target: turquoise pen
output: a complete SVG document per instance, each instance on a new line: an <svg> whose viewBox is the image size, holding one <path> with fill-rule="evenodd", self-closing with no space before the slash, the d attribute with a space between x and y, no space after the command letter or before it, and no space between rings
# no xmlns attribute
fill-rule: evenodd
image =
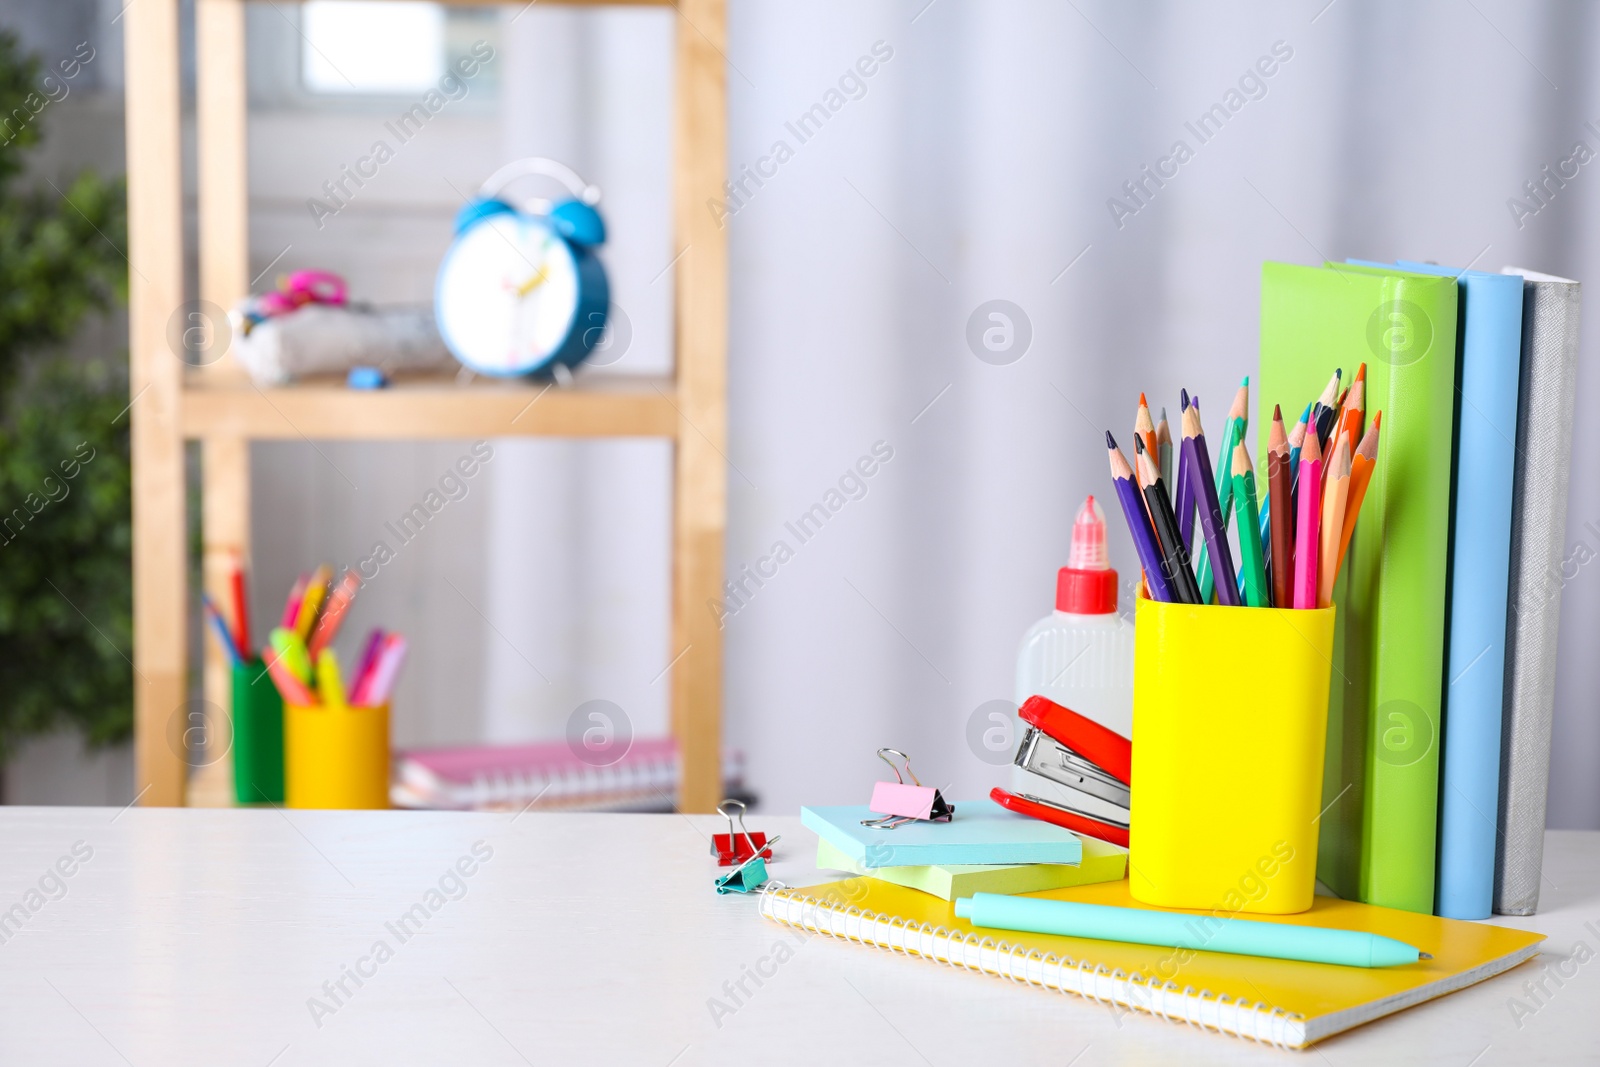
<svg viewBox="0 0 1600 1067"><path fill-rule="evenodd" d="M1399 941L1366 932L1284 924L985 893L978 893L955 901L955 914L981 927L1360 967L1384 967L1408 964L1433 957Z"/></svg>

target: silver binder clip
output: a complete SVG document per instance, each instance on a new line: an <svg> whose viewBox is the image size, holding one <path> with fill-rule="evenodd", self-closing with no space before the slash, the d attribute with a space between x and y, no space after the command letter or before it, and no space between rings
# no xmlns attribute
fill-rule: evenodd
<svg viewBox="0 0 1600 1067"><path fill-rule="evenodd" d="M922 785L912 769L908 757L904 752L890 748L879 748L877 756L890 766L896 777L896 783L880 781L875 784L869 809L881 818L861 820L861 825L880 830L891 830L912 821L950 822L954 814L954 807L945 800L938 789ZM889 758L890 754L900 758L912 783L907 785L899 767Z"/></svg>

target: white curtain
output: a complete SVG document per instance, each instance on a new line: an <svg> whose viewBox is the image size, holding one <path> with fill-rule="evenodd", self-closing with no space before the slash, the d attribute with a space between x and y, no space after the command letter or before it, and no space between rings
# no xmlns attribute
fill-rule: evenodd
<svg viewBox="0 0 1600 1067"><path fill-rule="evenodd" d="M862 800L880 769L872 751L885 744L909 750L921 776L970 798L1004 777L967 747L967 720L983 702L1009 697L1017 642L1051 606L1054 570L1065 562L1072 514L1085 495L1109 492L1101 431L1127 431L1139 389L1174 412L1180 386L1202 396L1216 419L1240 374L1255 374L1260 262L1410 257L1495 270L1508 262L1600 283L1593 231L1600 178L1588 167L1520 226L1506 202L1580 140L1600 150L1600 110L1590 72L1600 33L1587 6L1504 2L1383 4L1375 0L1217 5L1014 2L732 2L729 18L730 178L741 185L723 206L731 252L728 576L765 571L726 607L726 729L768 811ZM438 531L388 621L419 636L401 742L558 737L577 704L598 697L622 705L641 734L665 729L667 453L659 444L499 442L481 503ZM503 16L499 122L396 163L474 183L496 161L536 151L565 158L605 187L614 292L634 328L631 349L604 373L664 368L670 331L670 12L548 10L541 5ZM1600 719L1594 707L1600 580L1588 566L1566 585L1550 824L1600 828ZM1570 541L1600 552L1600 482L1581 453L1572 480ZM1013 350L998 355L967 341L973 313L996 299L1013 303ZM258 506L258 541L285 582L310 546ZM1138 204L1123 190L1183 140L1192 156ZM1578 411L1600 402L1589 330ZM1228 121L1201 141L1187 125L1236 98ZM417 487L455 452L414 453ZM789 528L820 502L830 517L802 539ZM1135 567L1125 532L1112 522L1113 565ZM285 242L254 234L259 267ZM453 204L446 194L428 225L443 234ZM449 606L442 636L421 608ZM411 288L427 293L431 252Z"/></svg>

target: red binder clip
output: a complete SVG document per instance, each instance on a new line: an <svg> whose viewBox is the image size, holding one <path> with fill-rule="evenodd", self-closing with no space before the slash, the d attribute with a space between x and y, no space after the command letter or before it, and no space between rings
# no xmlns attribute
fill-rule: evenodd
<svg viewBox="0 0 1600 1067"><path fill-rule="evenodd" d="M911 768L908 756L903 752L889 748L879 748L876 754L894 770L897 779L895 783L879 781L875 785L868 809L882 817L877 819L861 820L861 825L876 829L890 830L911 821L950 822L955 810L935 787L922 786ZM907 785L895 763L889 759L889 755L897 756L904 763L906 776L910 777L913 784Z"/></svg>
<svg viewBox="0 0 1600 1067"><path fill-rule="evenodd" d="M772 852L766 835L759 832L751 833L744 826L745 803L734 799L727 799L717 806L716 811L728 819L728 834L713 834L711 852L717 859L718 866L732 866L748 862L759 848L762 860L772 859ZM737 807L739 832L734 831L734 815L724 808Z"/></svg>
<svg viewBox="0 0 1600 1067"><path fill-rule="evenodd" d="M1064 803L1024 793L1013 793L997 787L991 791L991 799L1010 810L1124 847L1129 844L1129 813L1131 805L1131 743L1127 738L1041 696L1033 696L1019 708L1019 717L1031 727L1022 738L1014 764L1063 788L1071 799Z"/></svg>

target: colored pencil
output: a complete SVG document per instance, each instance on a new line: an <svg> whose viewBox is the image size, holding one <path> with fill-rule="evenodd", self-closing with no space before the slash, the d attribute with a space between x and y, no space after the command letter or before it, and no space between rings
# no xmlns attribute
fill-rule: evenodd
<svg viewBox="0 0 1600 1067"><path fill-rule="evenodd" d="M242 563L236 562L231 575L231 586L234 603L235 617L235 633L238 649L242 652L253 647L250 637L249 610L244 573Z"/></svg>
<svg viewBox="0 0 1600 1067"><path fill-rule="evenodd" d="M1236 443L1231 460L1232 501L1238 520L1240 555L1240 567L1244 588L1243 602L1250 607L1271 607L1271 600L1266 577L1258 531L1259 519L1254 473L1245 443L1242 439Z"/></svg>
<svg viewBox="0 0 1600 1067"><path fill-rule="evenodd" d="M1347 441L1341 437L1335 443L1333 457L1328 464L1322 487L1319 546L1318 607L1330 607L1337 574L1338 550L1347 504L1351 472L1351 450Z"/></svg>
<svg viewBox="0 0 1600 1067"><path fill-rule="evenodd" d="M1382 412L1376 412L1352 459L1352 468L1349 491L1335 564L1336 571L1342 567L1353 533L1358 515L1369 485L1377 457Z"/></svg>
<svg viewBox="0 0 1600 1067"><path fill-rule="evenodd" d="M286 601L280 624L283 628L293 629L298 619L301 606L311 575L302 573L292 588Z"/></svg>
<svg viewBox="0 0 1600 1067"><path fill-rule="evenodd" d="M1332 377L1313 407L1310 425L1315 428L1318 437L1319 449L1325 446L1336 409L1336 401L1343 370L1336 368Z"/></svg>
<svg viewBox="0 0 1600 1067"><path fill-rule="evenodd" d="M380 629L374 628L369 634L364 644L363 652L358 662L350 688L352 694L356 692L371 668L383 646L385 633Z"/></svg>
<svg viewBox="0 0 1600 1067"><path fill-rule="evenodd" d="M315 696L304 682L295 676L271 647L262 650L262 658L273 683L286 703L302 706L310 706L316 704Z"/></svg>
<svg viewBox="0 0 1600 1067"><path fill-rule="evenodd" d="M225 619L209 596L202 594L202 605L204 613L223 651L233 666L243 665L244 659L235 638L230 632Z"/></svg>
<svg viewBox="0 0 1600 1067"><path fill-rule="evenodd" d="M1239 606L1235 571L1227 536L1227 531L1215 485L1215 477L1196 407L1192 404L1182 419L1183 447L1186 453L1192 452L1191 473L1196 486L1198 509L1208 557L1213 560L1216 573L1215 591L1219 602L1225 606ZM1197 581L1196 590L1200 603L1209 603L1208 592Z"/></svg>
<svg viewBox="0 0 1600 1067"><path fill-rule="evenodd" d="M328 705L345 706L347 702L345 688L340 674L336 652L330 648L324 648L316 659L318 695L323 703Z"/></svg>
<svg viewBox="0 0 1600 1067"><path fill-rule="evenodd" d="M1162 406L1156 432L1157 450L1160 474L1170 490L1174 487L1174 461L1171 432L1166 409Z"/></svg>
<svg viewBox="0 0 1600 1067"><path fill-rule="evenodd" d="M1182 451L1180 444L1178 460L1178 483L1175 496L1175 512L1181 539L1186 551L1193 543L1193 531L1195 500L1194 487L1187 457ZM1191 406L1192 401L1186 390L1180 390L1180 435L1182 419Z"/></svg>
<svg viewBox="0 0 1600 1067"><path fill-rule="evenodd" d="M289 671L304 684L311 685L313 678L313 664L302 640L294 631L280 627L270 631L269 640L274 653L273 660L282 662Z"/></svg>
<svg viewBox="0 0 1600 1067"><path fill-rule="evenodd" d="M1185 603L1200 604L1199 589L1191 568L1187 551L1178 539L1177 523L1158 473L1154 468L1154 462L1148 454L1140 451L1136 461L1142 466L1147 485L1145 492L1146 501L1150 509L1157 540L1162 549L1163 569L1177 600ZM1191 481L1201 482L1201 473L1191 466Z"/></svg>
<svg viewBox="0 0 1600 1067"><path fill-rule="evenodd" d="M331 579L331 568L325 564L321 564L312 572L293 627L298 636L304 641L308 638L329 590L329 583Z"/></svg>
<svg viewBox="0 0 1600 1067"><path fill-rule="evenodd" d="M1274 606L1284 608L1293 607L1294 550L1295 543L1292 480L1287 439L1284 433L1281 412L1275 410L1274 421L1269 434L1269 447L1267 459L1270 539L1271 546L1270 563Z"/></svg>
<svg viewBox="0 0 1600 1067"><path fill-rule="evenodd" d="M1365 380L1366 364L1362 363L1359 367L1337 421L1337 432L1347 439L1352 452L1358 447L1364 431L1363 425L1365 405Z"/></svg>
<svg viewBox="0 0 1600 1067"><path fill-rule="evenodd" d="M1293 512L1298 515L1296 488L1298 484L1300 454L1309 426L1314 402L1308 404L1295 426L1290 430L1287 440L1289 451L1288 459L1291 476L1291 504Z"/></svg>
<svg viewBox="0 0 1600 1067"><path fill-rule="evenodd" d="M1106 436L1112 479L1146 580L1151 599L1170 603L1175 599L1162 571L1162 558L1142 495L1135 483L1135 475L1116 443L1109 430Z"/></svg>
<svg viewBox="0 0 1600 1067"><path fill-rule="evenodd" d="M1297 494L1297 511L1293 607L1300 609L1316 609L1319 588L1318 567L1322 466L1322 457L1317 434L1307 431L1300 458Z"/></svg>
<svg viewBox="0 0 1600 1067"><path fill-rule="evenodd" d="M379 656L369 682L357 705L363 707L377 707L388 703L391 698L398 674L406 656L407 644L404 638L397 634L390 634L385 641L385 646Z"/></svg>
<svg viewBox="0 0 1600 1067"><path fill-rule="evenodd" d="M315 657L332 642L360 587L360 577L354 569L347 569L338 584L328 596L323 610L317 620L307 644L310 655Z"/></svg>
<svg viewBox="0 0 1600 1067"><path fill-rule="evenodd" d="M1159 449L1155 426L1151 414L1145 393L1140 393L1136 416L1134 431L1142 440L1146 451L1150 453L1152 457L1158 457Z"/></svg>
<svg viewBox="0 0 1600 1067"><path fill-rule="evenodd" d="M1247 375L1242 380L1228 413L1224 428L1223 441L1215 469L1215 492L1226 545L1226 532L1232 512L1232 480L1230 470L1233 447L1244 438L1248 423L1248 404L1249 380ZM1209 546L1202 543L1197 562L1197 575L1203 603L1210 603L1213 589L1213 579ZM1219 602L1228 603L1219 592Z"/></svg>

